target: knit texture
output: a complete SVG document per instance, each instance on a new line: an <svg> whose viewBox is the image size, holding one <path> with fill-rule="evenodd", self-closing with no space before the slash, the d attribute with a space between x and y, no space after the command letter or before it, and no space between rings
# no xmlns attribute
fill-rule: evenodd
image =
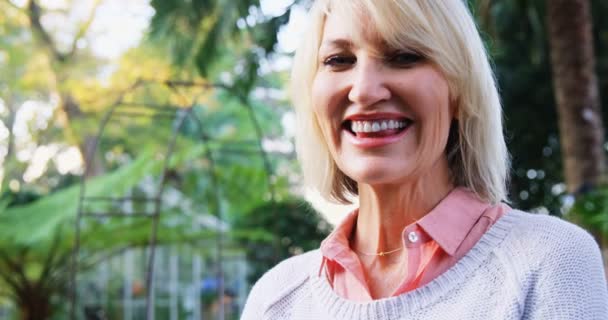
<svg viewBox="0 0 608 320"><path fill-rule="evenodd" d="M320 252L316 250L285 260L266 273L253 287L240 320L281 319L334 319L339 320L370 319L420 319L433 320L456 319L537 319L608 320L608 291L600 251L594 239L583 229L554 217L530 214L515 210L506 214L493 225L469 252L447 271L424 286L399 296L366 302L358 302L347 300L335 294L325 277L319 274L322 258Z"/></svg>

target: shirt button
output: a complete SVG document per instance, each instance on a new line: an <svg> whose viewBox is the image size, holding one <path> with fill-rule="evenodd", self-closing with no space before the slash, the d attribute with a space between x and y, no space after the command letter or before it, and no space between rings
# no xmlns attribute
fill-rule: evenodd
<svg viewBox="0 0 608 320"><path fill-rule="evenodd" d="M413 231L408 234L408 240L413 243L416 243L419 239L419 235L415 232Z"/></svg>

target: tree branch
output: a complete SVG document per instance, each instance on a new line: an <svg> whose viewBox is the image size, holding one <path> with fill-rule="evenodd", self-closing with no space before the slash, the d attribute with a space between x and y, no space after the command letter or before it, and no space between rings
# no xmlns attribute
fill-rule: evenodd
<svg viewBox="0 0 608 320"><path fill-rule="evenodd" d="M58 228L55 232L54 239L53 237L53 242L44 263L42 271L38 280L39 283L44 283L46 278L47 278L52 269L54 260L58 250L61 240L61 228Z"/></svg>
<svg viewBox="0 0 608 320"><path fill-rule="evenodd" d="M5 4L6 3L13 8L21 12L25 12L24 8L17 6L16 4L9 0L4 0Z"/></svg>
<svg viewBox="0 0 608 320"><path fill-rule="evenodd" d="M42 8L37 4L35 0L30 0L27 7L27 13L33 33L37 34L41 41L47 48L51 53L54 59L59 62L65 62L66 58L66 55L61 53L57 48L54 41L48 31L44 29L41 23Z"/></svg>
<svg viewBox="0 0 608 320"><path fill-rule="evenodd" d="M23 269L20 265L9 258L7 254L3 251L0 251L0 259L3 260L12 272L19 276L23 282L28 282Z"/></svg>
<svg viewBox="0 0 608 320"><path fill-rule="evenodd" d="M0 267L0 278L10 286L13 290L16 296L17 296L25 292L25 283L20 283L19 280L15 279L14 274L13 272L4 270ZM2 258L3 262L8 263L4 258Z"/></svg>
<svg viewBox="0 0 608 320"><path fill-rule="evenodd" d="M95 18L98 9L101 3L101 0L95 0L93 7L89 15L83 24L79 28L72 42L71 48L67 56L70 57L74 56L77 49L78 40L82 39L87 32Z"/></svg>
<svg viewBox="0 0 608 320"><path fill-rule="evenodd" d="M16 280L9 274L2 272L0 272L0 277L3 281L7 283L9 287L11 287L15 293L19 294L19 292L23 292L24 287Z"/></svg>

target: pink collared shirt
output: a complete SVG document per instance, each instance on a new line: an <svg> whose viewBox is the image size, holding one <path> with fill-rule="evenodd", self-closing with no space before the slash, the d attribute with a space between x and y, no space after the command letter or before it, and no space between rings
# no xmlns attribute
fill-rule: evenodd
<svg viewBox="0 0 608 320"><path fill-rule="evenodd" d="M464 188L459 187L452 190L440 203L421 219L405 227L402 233L403 246L407 254L406 263L407 273L391 296L396 296L415 289L424 285L434 279L452 266L472 248L483 235L510 207L504 203L493 206L480 200L471 192ZM349 246L349 237L357 219L358 209L348 215L342 222L322 243L320 249L323 256L326 274L330 283L337 294L347 299L359 301L373 301L367 282L366 276L358 256Z"/></svg>

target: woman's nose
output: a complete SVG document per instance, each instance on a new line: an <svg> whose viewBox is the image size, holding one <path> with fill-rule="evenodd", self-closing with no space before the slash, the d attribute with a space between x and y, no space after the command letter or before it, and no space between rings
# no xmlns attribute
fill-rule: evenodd
<svg viewBox="0 0 608 320"><path fill-rule="evenodd" d="M387 77L386 72L380 62L374 60L374 59L369 58L367 59L359 59L354 71L350 90L348 96L349 100L354 103L364 107L383 101L390 99L391 93L387 85Z"/></svg>

